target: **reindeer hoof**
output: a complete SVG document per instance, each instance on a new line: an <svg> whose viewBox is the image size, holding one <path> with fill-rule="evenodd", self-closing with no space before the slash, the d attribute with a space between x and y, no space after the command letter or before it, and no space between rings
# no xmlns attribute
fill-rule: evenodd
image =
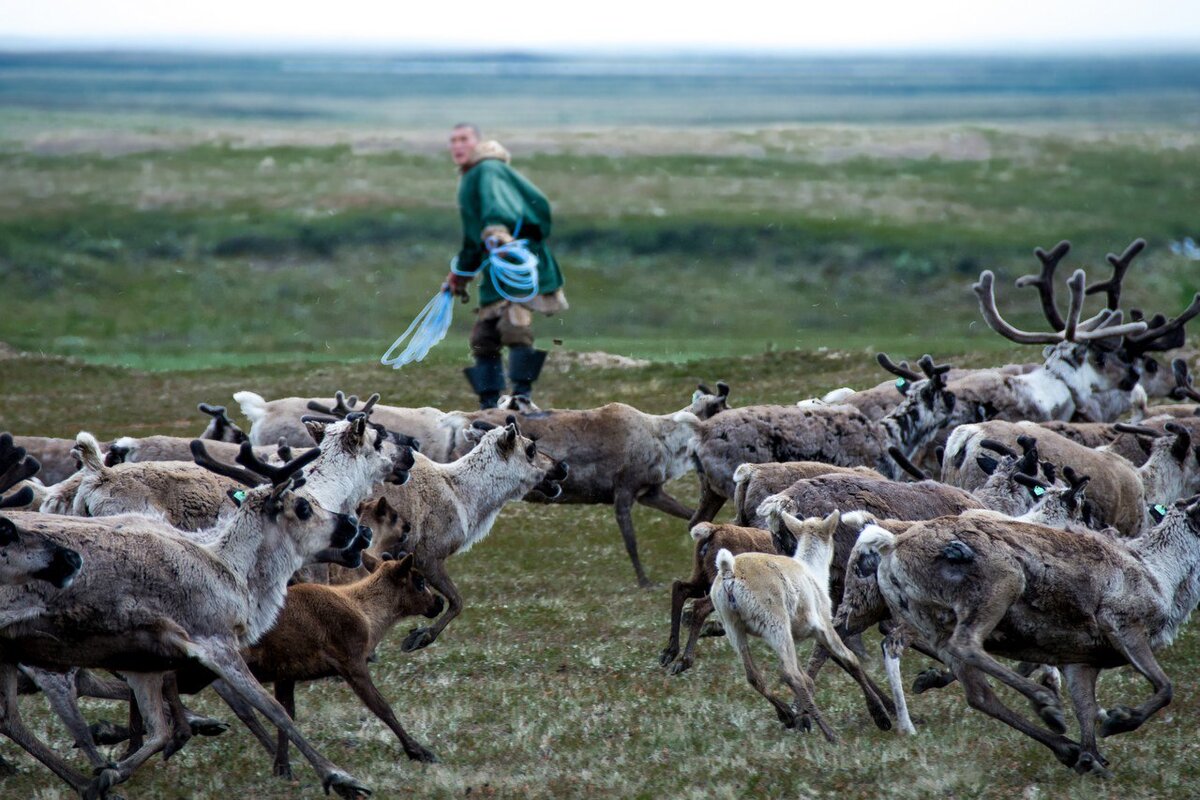
<svg viewBox="0 0 1200 800"><path fill-rule="evenodd" d="M191 738L190 732L185 736L175 737L168 741L163 750L163 760L167 761L176 753L184 747Z"/></svg>
<svg viewBox="0 0 1200 800"><path fill-rule="evenodd" d="M430 628L416 628L411 631L402 644L402 652L412 652L424 648L433 642L435 638Z"/></svg>
<svg viewBox="0 0 1200 800"><path fill-rule="evenodd" d="M920 694L931 689L941 688L950 684L954 679L952 674L948 672L934 668L930 668L919 673L913 684L912 691L916 694Z"/></svg>
<svg viewBox="0 0 1200 800"><path fill-rule="evenodd" d="M1100 731L1100 736L1105 737L1134 730L1140 723L1133 710L1129 706L1119 705L1101 712L1102 720Z"/></svg>
<svg viewBox="0 0 1200 800"><path fill-rule="evenodd" d="M1061 708L1055 705L1045 705L1038 709L1038 715L1047 727L1053 732L1059 734L1065 734L1067 730L1066 722Z"/></svg>
<svg viewBox="0 0 1200 800"><path fill-rule="evenodd" d="M692 665L692 661L689 659L680 659L671 665L668 671L670 675L675 676L679 675L688 670Z"/></svg>
<svg viewBox="0 0 1200 800"><path fill-rule="evenodd" d="M188 720L189 726L193 735L212 737L218 736L228 731L230 727L228 723L214 718L204 717L193 717Z"/></svg>
<svg viewBox="0 0 1200 800"><path fill-rule="evenodd" d="M347 774L339 772L333 772L324 779L323 786L326 796L330 793L331 788L340 797L351 800L368 797L372 794L371 790Z"/></svg>
<svg viewBox="0 0 1200 800"><path fill-rule="evenodd" d="M661 583L651 582L648 578L642 577L638 579L638 587L645 590L653 590L661 587Z"/></svg>
<svg viewBox="0 0 1200 800"><path fill-rule="evenodd" d="M287 780L293 779L293 774L289 763L275 763L273 766L273 776L279 778Z"/></svg>
<svg viewBox="0 0 1200 800"><path fill-rule="evenodd" d="M86 788L83 793L83 800L116 800L108 794L108 790L121 781L121 775L119 771L110 767L98 768L97 775Z"/></svg>
<svg viewBox="0 0 1200 800"><path fill-rule="evenodd" d="M440 763L440 761L435 754L420 745L414 745L413 749L406 749L406 754L410 760L425 763L433 764Z"/></svg>
<svg viewBox="0 0 1200 800"><path fill-rule="evenodd" d="M1052 746L1055 756L1061 763L1070 768L1074 769L1082 757L1082 748L1076 743L1064 737Z"/></svg>
<svg viewBox="0 0 1200 800"><path fill-rule="evenodd" d="M660 653L659 660L660 666L665 668L672 664L679 654L679 651L677 647L667 647Z"/></svg>
<svg viewBox="0 0 1200 800"><path fill-rule="evenodd" d="M5 776L3 777L18 775L18 770L12 763L1 757L0 758L0 776Z"/></svg>
<svg viewBox="0 0 1200 800"><path fill-rule="evenodd" d="M130 733L126 726L115 724L107 720L101 720L88 727L93 741L96 745L105 746L118 744L129 739Z"/></svg>
<svg viewBox="0 0 1200 800"><path fill-rule="evenodd" d="M725 636L725 631L720 622L711 621L704 624L699 635L700 638L721 637Z"/></svg>
<svg viewBox="0 0 1200 800"><path fill-rule="evenodd" d="M1073 768L1076 773L1082 775L1092 775L1102 778L1109 778L1113 777L1112 773L1101 763L1104 759L1090 753L1085 752L1080 754L1079 758Z"/></svg>

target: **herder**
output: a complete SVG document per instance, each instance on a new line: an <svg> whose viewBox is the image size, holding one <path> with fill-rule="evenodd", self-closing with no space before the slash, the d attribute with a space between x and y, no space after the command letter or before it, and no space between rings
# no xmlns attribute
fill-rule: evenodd
<svg viewBox="0 0 1200 800"><path fill-rule="evenodd" d="M480 408L494 408L506 387L501 347L509 348L507 377L512 383L512 394L530 397L548 352L534 348L533 313L555 314L568 309L560 269L546 241L551 234L551 211L549 201L535 185L510 166L510 154L497 141L482 141L478 127L467 123L456 125L450 136L450 152L461 174L457 197L463 226L463 244L455 262L459 272L478 272L480 308L469 340L475 365L463 371L480 401ZM507 300L496 290L489 271L488 252L513 241L514 234L527 241L530 252L538 258L538 294L529 301L517 303ZM468 301L467 285L471 279L451 272L445 279L453 293Z"/></svg>

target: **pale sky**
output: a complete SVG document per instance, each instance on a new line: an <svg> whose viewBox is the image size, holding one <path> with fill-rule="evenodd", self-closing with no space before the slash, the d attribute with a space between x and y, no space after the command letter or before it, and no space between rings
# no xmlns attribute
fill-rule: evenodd
<svg viewBox="0 0 1200 800"><path fill-rule="evenodd" d="M718 3L605 0L582 2L567 0L421 0L203 0L0 0L0 46L33 46L39 44L305 48L309 47L382 49L412 47L501 50L693 48L819 50L920 50L1031 49L1045 54L1112 43L1124 50L1200 49L1200 0L869 0L730 0Z"/></svg>

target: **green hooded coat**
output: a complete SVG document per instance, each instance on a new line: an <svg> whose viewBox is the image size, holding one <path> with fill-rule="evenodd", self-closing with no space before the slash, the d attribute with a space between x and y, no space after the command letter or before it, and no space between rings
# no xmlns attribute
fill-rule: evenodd
<svg viewBox="0 0 1200 800"><path fill-rule="evenodd" d="M502 225L519 238L528 239L530 251L538 257L539 295L551 294L563 286L563 276L546 241L551 234L551 207L545 195L530 181L503 161L495 158L487 158L477 162L462 175L458 190L458 200L463 226L463 245L458 255L457 266L462 271L480 270L477 274L480 305L485 306L503 299L495 289L486 260L487 252L481 239L482 231L491 226Z"/></svg>

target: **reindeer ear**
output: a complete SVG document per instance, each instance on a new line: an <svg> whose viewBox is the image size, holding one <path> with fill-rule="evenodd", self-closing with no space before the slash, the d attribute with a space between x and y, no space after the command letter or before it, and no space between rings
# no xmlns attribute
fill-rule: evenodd
<svg viewBox="0 0 1200 800"><path fill-rule="evenodd" d="M302 421L309 434L317 445L321 444L325 436L326 427L326 423L309 418Z"/></svg>
<svg viewBox="0 0 1200 800"><path fill-rule="evenodd" d="M515 424L511 423L506 425L504 433L501 439L501 448L507 451L513 449L515 446L518 430Z"/></svg>
<svg viewBox="0 0 1200 800"><path fill-rule="evenodd" d="M730 393L730 386L726 383L722 381L717 381L717 393L719 397L727 399Z"/></svg>
<svg viewBox="0 0 1200 800"><path fill-rule="evenodd" d="M368 420L367 415L361 412L352 412L345 417L350 423L350 434L353 438L354 444L360 444L365 440Z"/></svg>
<svg viewBox="0 0 1200 800"><path fill-rule="evenodd" d="M407 575L412 569L414 561L414 555L411 553L407 553L398 559L398 565L397 569L400 575Z"/></svg>
<svg viewBox="0 0 1200 800"><path fill-rule="evenodd" d="M976 460L979 467L985 474L992 475L998 467L998 462L989 456L985 455L979 455Z"/></svg>
<svg viewBox="0 0 1200 800"><path fill-rule="evenodd" d="M825 517L822 523L822 530L825 536L830 537L834 534L841 520L841 515L839 510L836 509Z"/></svg>
<svg viewBox="0 0 1200 800"><path fill-rule="evenodd" d="M229 497L236 507L240 508L246 499L247 493L245 489L229 489L227 492L227 496Z"/></svg>

